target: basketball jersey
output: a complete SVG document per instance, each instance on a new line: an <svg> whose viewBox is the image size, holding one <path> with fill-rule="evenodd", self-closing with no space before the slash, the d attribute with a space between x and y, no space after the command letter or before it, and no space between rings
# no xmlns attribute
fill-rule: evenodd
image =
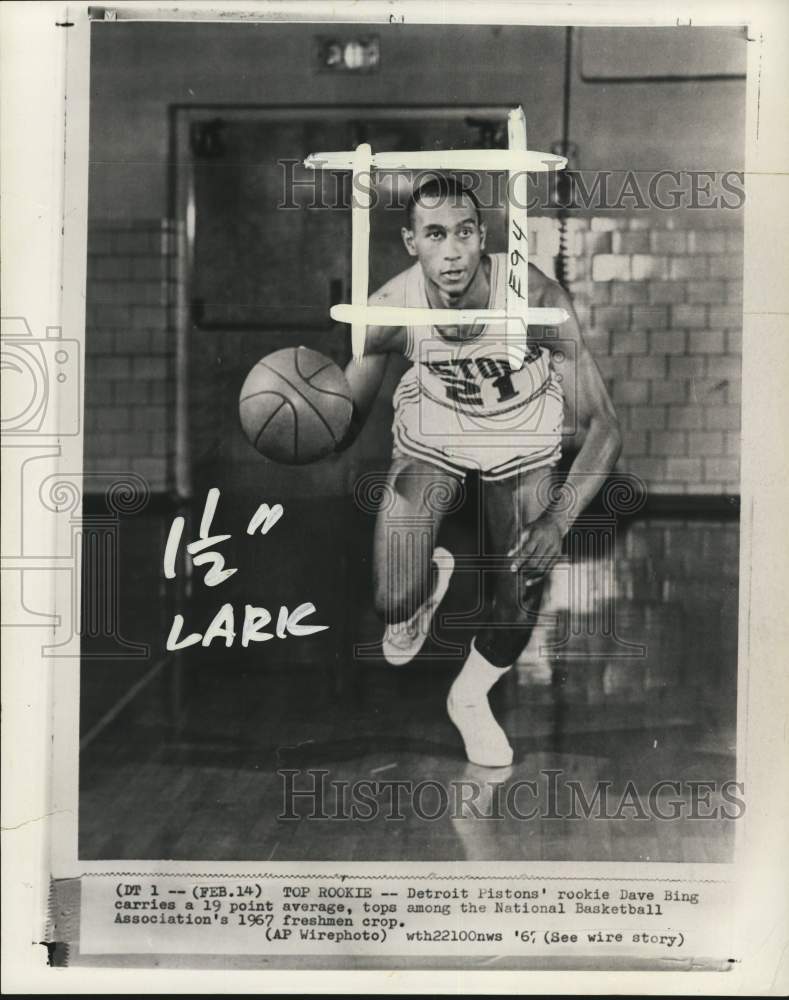
<svg viewBox="0 0 789 1000"><path fill-rule="evenodd" d="M551 371L549 350L530 344L521 369L515 369L507 358L504 339L505 325L484 326L474 335L465 339L450 340L433 327L407 327L405 356L415 364L421 390L436 403L476 418L496 417L529 405L541 394L547 392L560 393ZM490 254L490 296L486 309L506 309L506 254ZM430 308L422 269L418 262L406 274L404 293L406 307Z"/></svg>
<svg viewBox="0 0 789 1000"><path fill-rule="evenodd" d="M404 354L414 365L405 373L396 391L393 429L396 449L455 472L477 469L487 478L501 479L531 468L555 463L559 459L563 417L563 393L558 379L552 369L548 349L530 344L521 369L515 369L506 354L505 324L484 326L465 339L452 340L432 326L407 326ZM422 268L418 262L402 275L398 296L407 308L430 308ZM490 254L490 295L487 309L506 309L506 254Z"/></svg>

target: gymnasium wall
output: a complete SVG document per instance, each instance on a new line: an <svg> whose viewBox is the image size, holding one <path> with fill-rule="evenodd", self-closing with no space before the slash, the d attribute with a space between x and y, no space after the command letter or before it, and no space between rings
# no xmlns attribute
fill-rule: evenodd
<svg viewBox="0 0 789 1000"><path fill-rule="evenodd" d="M388 25L362 26L122 23L94 24L92 37L90 214L92 219L155 219L167 213L168 108L172 105L297 105L367 104L393 107L419 105L523 105L527 114L530 147L547 151L561 136L565 31L555 27ZM674 169L722 171L744 169L745 80L741 79L680 80L661 82L595 82L582 78L583 37L575 34L569 138L578 146L578 166L590 169L637 170ZM317 34L358 35L368 32L380 35L381 63L377 73L360 75L316 73L312 65ZM660 32L660 42L642 33L641 46L671 48L671 38ZM701 29L696 46L705 47Z"/></svg>
<svg viewBox="0 0 789 1000"><path fill-rule="evenodd" d="M572 222L575 274L570 289L592 352L609 388L623 431L623 453L618 467L641 476L652 493L677 494L739 493L739 452L742 298L742 233L740 228L662 228L639 219L600 217Z"/></svg>
<svg viewBox="0 0 789 1000"><path fill-rule="evenodd" d="M546 150L560 138L564 29L381 27L381 72L365 77L316 74L311 65L314 38L325 26L168 25L122 24L94 26L91 91L91 142L85 465L88 470L130 468L146 476L157 492L173 487L174 342L168 260L173 253L173 220L168 219L169 108L174 104L280 105L337 103L458 105L523 103L528 115L530 146ZM592 349L611 390L626 435L621 467L641 475L654 493L713 495L738 491L738 454L742 247L742 212L698 209L681 213L640 210L626 205L613 212L574 213L569 221L570 287ZM745 80L595 83L583 80L576 60L572 83L570 139L578 146L578 166L622 170L742 170ZM558 245L557 222L548 218L532 220L537 263L549 266ZM347 476L330 478L331 491L346 489ZM387 447L385 429L375 447Z"/></svg>
<svg viewBox="0 0 789 1000"><path fill-rule="evenodd" d="M173 485L175 375L174 362L174 341L168 305L173 291L168 263L173 253L172 227L164 220L141 219L121 224L94 223L89 229L87 279L85 416L85 467L91 471L131 470L145 477L154 492L167 492Z"/></svg>
<svg viewBox="0 0 789 1000"><path fill-rule="evenodd" d="M675 494L738 493L742 267L741 231L737 228L685 229L632 228L641 220L616 217L570 220L571 292L592 352L608 384L625 434L620 468L641 475L652 492ZM89 243L85 466L94 471L114 471L123 466L144 475L156 491L172 488L174 407L174 348L166 306L169 294L167 256L172 253L172 231L164 220L140 220L133 224L92 226ZM548 219L532 227L531 238L539 264L550 260L558 238L556 221ZM332 477L332 492L343 489L344 478Z"/></svg>

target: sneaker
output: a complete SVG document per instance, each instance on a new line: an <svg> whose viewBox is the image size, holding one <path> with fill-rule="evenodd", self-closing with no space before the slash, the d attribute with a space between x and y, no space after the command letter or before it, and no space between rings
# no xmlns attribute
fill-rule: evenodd
<svg viewBox="0 0 789 1000"><path fill-rule="evenodd" d="M420 651L430 630L431 623L436 610L446 594L454 568L454 560L452 554L440 546L433 552L433 561L438 569L437 580L432 594L417 610L413 616L405 621L387 625L382 641L383 656L390 665L402 665L411 661Z"/></svg>

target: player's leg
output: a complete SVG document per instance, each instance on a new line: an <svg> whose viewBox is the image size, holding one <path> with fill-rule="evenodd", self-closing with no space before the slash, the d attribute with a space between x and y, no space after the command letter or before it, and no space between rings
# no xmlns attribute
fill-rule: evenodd
<svg viewBox="0 0 789 1000"><path fill-rule="evenodd" d="M536 565L516 574L506 565L496 568L491 609L492 623L480 629L474 640L468 657L449 694L447 711L463 737L468 757L473 762L489 766L508 766L512 760L512 750L506 735L495 719L488 703L488 692L509 670L527 643L533 629L542 594L544 568ZM495 556L505 557L517 543L527 525L544 511L543 497L550 492L539 488L545 477L552 475L551 468L542 467L502 481L485 483L485 507L488 535Z"/></svg>
<svg viewBox="0 0 789 1000"><path fill-rule="evenodd" d="M437 534L445 514L456 505L462 490L461 478L410 456L395 455L389 472L384 498L376 521L373 558L374 599L377 612L387 624L383 653L390 662L404 663L411 659L424 642L432 615L447 589L453 566L452 554L436 547Z"/></svg>
<svg viewBox="0 0 789 1000"><path fill-rule="evenodd" d="M533 630L544 587L546 566L538 563L526 567L519 573L512 573L506 562L495 571L493 583L492 624L481 629L475 639L476 648L497 668L510 668L527 644ZM519 540L527 526L538 519L545 509L546 501L551 492L546 481L555 475L554 468L550 466L520 473L517 477L485 484L486 524L491 549L498 558L506 557Z"/></svg>

